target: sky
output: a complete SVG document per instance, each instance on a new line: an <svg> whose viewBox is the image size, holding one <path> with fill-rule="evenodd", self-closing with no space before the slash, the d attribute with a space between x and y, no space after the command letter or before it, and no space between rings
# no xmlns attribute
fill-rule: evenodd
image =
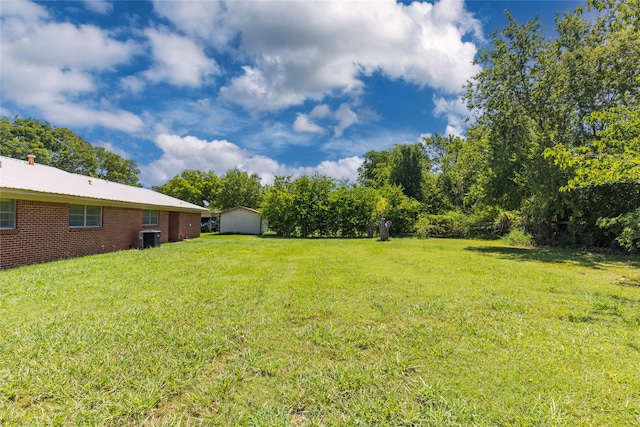
<svg viewBox="0 0 640 427"><path fill-rule="evenodd" d="M391 0L227 0L113 0L57 1L0 0L0 115L12 119L17 115L49 122L53 127L67 127L94 145L100 146L138 163L140 182L146 187L163 184L186 169L211 170L220 176L233 167L260 175L266 185L277 175L323 174L339 179L355 180L365 152L419 142L423 136L436 134L464 136L468 112L461 98L464 84L481 69L473 63L480 49L489 47L492 33L506 24L505 8L521 23L538 16L551 36L556 13L586 4L581 1L471 1L453 0L398 2Z"/></svg>

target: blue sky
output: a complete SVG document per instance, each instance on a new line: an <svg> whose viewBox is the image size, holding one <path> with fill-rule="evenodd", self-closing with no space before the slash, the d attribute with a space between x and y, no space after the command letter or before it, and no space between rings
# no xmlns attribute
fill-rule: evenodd
<svg viewBox="0 0 640 427"><path fill-rule="evenodd" d="M431 133L463 135L467 111L460 99L463 84L480 69L471 63L480 49L487 46L492 32L505 24L504 9L522 22L539 14L546 29L553 31L555 13L584 5L583 1L477 1L397 2L390 0L333 1L255 0L239 1L187 0L127 1L119 0L55 1L1 0L0 5L0 115L31 117L69 128L87 140L136 161L141 170L140 179L144 186L160 185L185 169L213 170L218 176L234 166L261 176L266 184L276 175L322 174L355 180L365 151L387 149L395 144L412 143Z"/></svg>

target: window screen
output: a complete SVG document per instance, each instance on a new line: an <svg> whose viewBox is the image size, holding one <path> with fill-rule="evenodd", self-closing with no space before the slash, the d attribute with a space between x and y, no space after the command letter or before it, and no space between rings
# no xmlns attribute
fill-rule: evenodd
<svg viewBox="0 0 640 427"><path fill-rule="evenodd" d="M16 205L15 200L11 199L0 199L0 229L15 229L16 221Z"/></svg>
<svg viewBox="0 0 640 427"><path fill-rule="evenodd" d="M98 206L78 205L69 204L69 227L101 227L101 221L102 207Z"/></svg>
<svg viewBox="0 0 640 427"><path fill-rule="evenodd" d="M158 223L158 211L156 210L143 210L142 213L143 217L142 218L142 224L145 225L157 225Z"/></svg>

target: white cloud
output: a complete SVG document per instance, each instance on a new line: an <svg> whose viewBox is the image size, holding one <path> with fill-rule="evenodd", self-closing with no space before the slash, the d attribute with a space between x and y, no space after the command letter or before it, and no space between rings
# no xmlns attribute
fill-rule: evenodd
<svg viewBox="0 0 640 427"><path fill-rule="evenodd" d="M104 147L103 148L108 151L116 154L120 156L125 159L131 159L132 155L126 151L110 142L100 141L95 141L94 140L93 145Z"/></svg>
<svg viewBox="0 0 640 427"><path fill-rule="evenodd" d="M322 120L326 122L329 121L336 124L333 126L334 136L338 138L342 136L345 130L351 126L361 121L358 113L353 110L350 105L343 103L334 113L327 104L317 105L308 115L301 113L297 113L297 117L293 126L294 131L299 132L324 133L324 128L316 123L314 119ZM371 119L376 119L376 115L367 110L364 114Z"/></svg>
<svg viewBox="0 0 640 427"><path fill-rule="evenodd" d="M292 128L297 132L307 132L323 134L325 132L323 127L314 122L315 119L334 119L335 115L327 104L322 104L314 107L309 114L297 113L297 117Z"/></svg>
<svg viewBox="0 0 640 427"><path fill-rule="evenodd" d="M54 102L45 104L41 106L44 116L57 126L83 127L98 126L133 133L141 131L144 127L144 123L140 117L128 111L107 106L97 106L62 102L58 103Z"/></svg>
<svg viewBox="0 0 640 427"><path fill-rule="evenodd" d="M126 63L141 50L134 41L117 41L109 32L90 25L74 25L70 23L53 22L45 8L34 3L23 1L11 1L2 3L2 24L0 28L0 58L1 89L3 101L11 102L20 107L35 107L41 111L45 119L60 125L90 126L99 125L127 131L141 130L142 120L133 114L108 105L97 104L78 100L90 95L96 95L100 89L98 77L101 73L111 72L119 65Z"/></svg>
<svg viewBox="0 0 640 427"><path fill-rule="evenodd" d="M357 156L352 156L354 157L345 158L335 161L331 161L327 160L322 162L316 166L293 168L288 168L290 176L297 177L303 175L312 175L316 173L338 179L346 179L355 182L358 176L358 168L362 165L363 159Z"/></svg>
<svg viewBox="0 0 640 427"><path fill-rule="evenodd" d="M232 40L237 59L244 60L243 74L235 78L220 91L221 96L252 111L273 111L300 104L309 99L321 99L328 95L341 94L358 95L363 88L362 75L380 72L392 79L401 79L419 86L429 86L446 93L460 93L463 83L479 70L472 62L476 53L475 43L462 41L469 34L481 39L479 22L465 10L463 0L442 0L434 4L426 3L403 4L392 0L370 2L296 1L275 2L269 1L241 1L220 3L202 2L175 2L155 1L155 10L186 33L221 46Z"/></svg>
<svg viewBox="0 0 640 427"><path fill-rule="evenodd" d="M301 113L297 113L297 116L293 126L294 131L299 132L305 132L323 134L325 130L320 126L316 124L311 121L309 116Z"/></svg>
<svg viewBox="0 0 640 427"><path fill-rule="evenodd" d="M235 30L231 29L226 22L226 11L227 5L220 1L209 1L175 0L170 1L162 0L153 0L154 10L160 15L170 20L178 28L187 35L198 38L221 49L225 49L228 41L233 37Z"/></svg>
<svg viewBox="0 0 640 427"><path fill-rule="evenodd" d="M182 137L177 135L161 134L155 140L156 146L163 151L161 157L148 165L140 167L141 171L140 178L142 182L148 185L155 185L165 183L174 176L187 169L206 170L212 170L219 175L243 162L253 154L242 149L236 145L225 140L206 141L192 136L186 136Z"/></svg>
<svg viewBox="0 0 640 427"><path fill-rule="evenodd" d="M460 97L453 99L447 99L443 97L434 97L434 101L435 107L433 112L436 117L444 116L447 120L447 126L445 131L445 135L463 136L464 132L466 128L465 121L470 115L465 103Z"/></svg>
<svg viewBox="0 0 640 427"><path fill-rule="evenodd" d="M347 128L354 124L358 122L358 116L347 104L343 104L335 111L335 116L338 122L338 123L334 128L334 133L335 137L340 137Z"/></svg>
<svg viewBox="0 0 640 427"><path fill-rule="evenodd" d="M85 7L90 10L102 14L107 14L113 10L113 5L110 1L106 0L84 0Z"/></svg>
<svg viewBox="0 0 640 427"><path fill-rule="evenodd" d="M45 8L28 0L16 0L14 1L3 2L0 11L0 15L3 19L12 18L19 18L30 21L33 20L48 18L48 13Z"/></svg>
<svg viewBox="0 0 640 427"><path fill-rule="evenodd" d="M166 182L176 175L187 169L212 170L218 175L224 174L227 170L237 167L250 173L256 173L261 176L263 185L271 183L276 175L289 175L296 177L304 174L311 175L315 173L324 174L339 179L346 179L355 180L357 176L357 170L363 160L356 156L334 161L324 161L315 166L295 167L284 165L275 160L241 148L237 145L225 140L217 140L209 141L190 136L182 136L166 134L161 134L155 140L156 146L164 152L160 158L140 167L140 181L146 186L160 185Z"/></svg>
<svg viewBox="0 0 640 427"><path fill-rule="evenodd" d="M165 30L147 29L145 33L151 43L154 60L154 66L142 74L154 83L166 81L177 86L186 86L197 87L201 86L206 78L218 73L219 69L215 60L207 57L202 48L189 38L175 34L170 33Z"/></svg>
<svg viewBox="0 0 640 427"><path fill-rule="evenodd" d="M314 107L310 113L309 112L309 117L322 119L331 117L333 113L332 112L330 108L327 104L322 104Z"/></svg>
<svg viewBox="0 0 640 427"><path fill-rule="evenodd" d="M394 129L371 129L369 134L350 137L335 138L325 143L322 147L323 150L334 155L359 156L371 150L379 151L388 149L397 144L412 144L416 143L416 133Z"/></svg>
<svg viewBox="0 0 640 427"><path fill-rule="evenodd" d="M123 89L128 92L136 94L141 92L146 87L144 80L138 77L134 76L125 76L120 80L120 84Z"/></svg>

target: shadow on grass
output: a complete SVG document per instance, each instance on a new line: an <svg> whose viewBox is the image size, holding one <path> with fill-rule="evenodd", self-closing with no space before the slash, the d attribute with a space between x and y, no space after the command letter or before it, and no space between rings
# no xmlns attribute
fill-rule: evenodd
<svg viewBox="0 0 640 427"><path fill-rule="evenodd" d="M533 261L553 263L562 263L575 264L590 268L599 269L603 268L613 263L624 263L636 267L640 267L640 259L636 256L621 254L601 254L585 252L577 252L566 249L546 248L530 248L508 247L482 246L468 246L464 250L500 257L500 258L521 261Z"/></svg>

